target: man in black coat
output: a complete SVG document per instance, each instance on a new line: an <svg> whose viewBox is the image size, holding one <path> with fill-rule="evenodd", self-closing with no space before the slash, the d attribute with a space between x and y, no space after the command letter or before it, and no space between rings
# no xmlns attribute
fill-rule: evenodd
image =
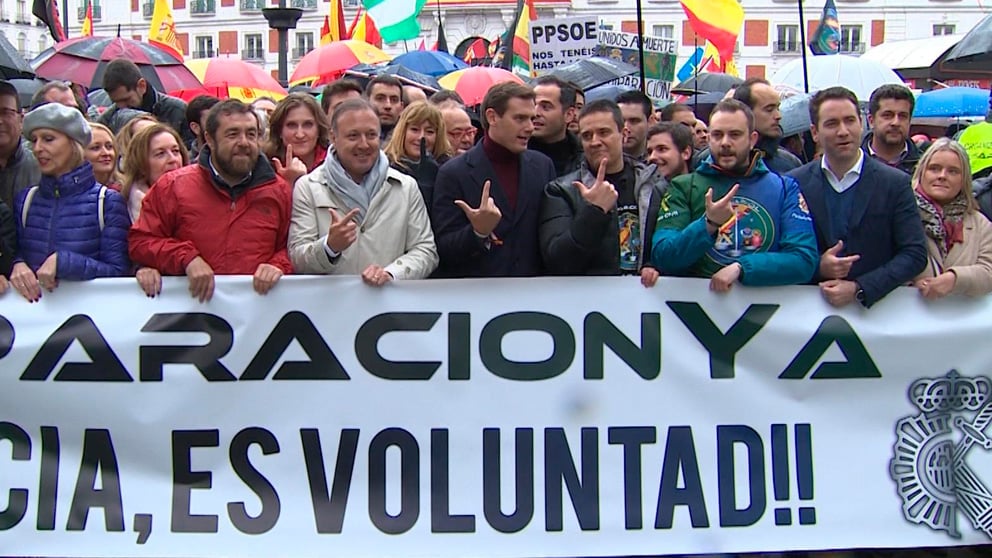
<svg viewBox="0 0 992 558"><path fill-rule="evenodd" d="M812 216L821 258L816 279L823 295L830 304L839 307L856 301L865 307L870 307L896 288L909 282L923 270L927 262L926 242L909 176L866 155L860 146L862 124L856 96L844 87L833 87L819 91L810 101L810 112L813 137L823 150L823 157L788 173L797 180Z"/></svg>
<svg viewBox="0 0 992 558"><path fill-rule="evenodd" d="M548 156L526 149L534 129L533 120L536 112L534 91L528 86L512 83L499 83L487 92L481 108L485 133L484 139L466 152L443 165L438 174L434 192L432 223L440 259L437 277L509 277L538 275L542 271L537 235L538 209L545 185L556 177L554 166Z"/></svg>
<svg viewBox="0 0 992 558"><path fill-rule="evenodd" d="M576 171L582 163L582 148L576 135L567 130L568 122L575 120L578 112L575 107L577 87L555 76L548 75L537 78L534 83L537 113L534 122L535 130L529 142L529 148L547 155L555 165L556 173L559 177Z"/></svg>
<svg viewBox="0 0 992 558"><path fill-rule="evenodd" d="M187 104L179 98L172 97L156 90L147 82L137 65L129 59L118 58L107 64L103 79L103 87L115 105L101 115L99 122L113 129L114 117L118 110L128 108L135 109L152 114L162 123L170 126L180 135L185 145L189 145L196 139L189 127L186 117Z"/></svg>

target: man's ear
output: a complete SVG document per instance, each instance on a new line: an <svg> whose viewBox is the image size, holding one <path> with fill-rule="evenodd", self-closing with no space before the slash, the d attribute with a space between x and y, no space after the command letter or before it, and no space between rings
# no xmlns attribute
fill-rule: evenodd
<svg viewBox="0 0 992 558"><path fill-rule="evenodd" d="M148 86L147 82L144 78L140 78L136 85L136 89L142 97L147 91Z"/></svg>

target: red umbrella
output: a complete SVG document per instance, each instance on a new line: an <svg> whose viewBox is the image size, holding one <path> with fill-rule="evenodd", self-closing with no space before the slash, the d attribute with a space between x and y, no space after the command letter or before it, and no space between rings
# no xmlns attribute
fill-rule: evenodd
<svg viewBox="0 0 992 558"><path fill-rule="evenodd" d="M150 85L157 90L163 92L178 89L198 87L201 83L182 62L171 54L152 45L118 37L104 37L87 36L73 38L58 43L45 51L31 63L38 77L71 81L89 88L101 88L106 64L117 58L125 58L135 62Z"/></svg>
<svg viewBox="0 0 992 558"><path fill-rule="evenodd" d="M381 50L362 41L354 40L341 40L317 48L305 55L299 62L289 80L290 84L297 84L305 82L319 81L328 77L337 77L346 70L360 64L373 64L390 61L391 57Z"/></svg>
<svg viewBox="0 0 992 558"><path fill-rule="evenodd" d="M472 106L480 104L490 88L497 83L509 81L523 83L522 79L516 75L504 69L480 66L475 66L448 74L438 79L439 84L446 89L453 90L461 96L467 106Z"/></svg>
<svg viewBox="0 0 992 558"><path fill-rule="evenodd" d="M216 58L212 59L199 59L187 61L185 64L203 84L201 87L170 91L169 94L189 101L199 95L208 94L222 99L236 98L249 103L260 97L271 97L277 100L282 99L286 94L285 89L269 74L256 65L250 64L236 58Z"/></svg>

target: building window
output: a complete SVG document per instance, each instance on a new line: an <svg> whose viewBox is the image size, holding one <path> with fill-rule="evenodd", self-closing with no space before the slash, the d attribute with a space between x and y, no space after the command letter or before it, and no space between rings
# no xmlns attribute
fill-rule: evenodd
<svg viewBox="0 0 992 558"><path fill-rule="evenodd" d="M674 39L674 25L652 25L652 36L657 37L670 39Z"/></svg>
<svg viewBox="0 0 992 558"><path fill-rule="evenodd" d="M301 58L314 49L314 34L309 32L298 32L296 35L296 46L293 51L293 56L295 60Z"/></svg>
<svg viewBox="0 0 992 558"><path fill-rule="evenodd" d="M933 35L936 36L947 35L951 35L955 34L956 28L955 24L933 24Z"/></svg>
<svg viewBox="0 0 992 558"><path fill-rule="evenodd" d="M343 2L343 6L346 7L353 7L357 8L360 4L360 0L344 0Z"/></svg>
<svg viewBox="0 0 992 558"><path fill-rule="evenodd" d="M800 52L801 48L798 25L777 25L777 40L774 46L774 51L778 53L791 53Z"/></svg>
<svg viewBox="0 0 992 558"><path fill-rule="evenodd" d="M864 53L864 44L862 41L862 26L858 25L841 25L840 53Z"/></svg>
<svg viewBox="0 0 992 558"><path fill-rule="evenodd" d="M264 59L264 53L262 43L262 34L246 34L244 38L244 50L242 54L242 58L248 60L259 60Z"/></svg>
<svg viewBox="0 0 992 558"><path fill-rule="evenodd" d="M210 58L214 57L213 37L206 36L195 37L195 49L193 53L193 58Z"/></svg>
<svg viewBox="0 0 992 558"><path fill-rule="evenodd" d="M26 51L26 44L27 38L25 32L19 32L17 38L17 48L19 52L23 55Z"/></svg>
<svg viewBox="0 0 992 558"><path fill-rule="evenodd" d="M26 0L18 0L17 4L16 13L16 23L28 23L27 14L26 4Z"/></svg>

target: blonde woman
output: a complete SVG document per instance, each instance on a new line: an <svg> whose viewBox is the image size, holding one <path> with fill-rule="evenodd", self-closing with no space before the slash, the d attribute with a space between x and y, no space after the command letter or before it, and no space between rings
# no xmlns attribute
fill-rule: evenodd
<svg viewBox="0 0 992 558"><path fill-rule="evenodd" d="M949 138L941 138L934 142L919 161L912 180L928 244L928 266L914 282L923 297L934 300L952 293L979 296L992 292L992 225L980 212L973 195L971 171L968 156L961 144Z"/></svg>
<svg viewBox="0 0 992 558"><path fill-rule="evenodd" d="M136 222L140 214L142 200L153 184L164 174L189 164L189 154L180 137L172 128L164 124L155 123L137 133L130 142L124 158L124 168L121 193L128 204L128 209L132 222Z"/></svg>
<svg viewBox="0 0 992 558"><path fill-rule="evenodd" d="M384 150L393 168L415 178L430 214L434 185L439 167L450 158L452 152L441 111L433 105L422 101L418 101L409 105L402 113Z"/></svg>
<svg viewBox="0 0 992 558"><path fill-rule="evenodd" d="M117 166L117 153L112 132L107 126L97 123L90 123L92 134L92 140L86 149L85 156L92 166L94 175L98 183L120 192L121 186Z"/></svg>

